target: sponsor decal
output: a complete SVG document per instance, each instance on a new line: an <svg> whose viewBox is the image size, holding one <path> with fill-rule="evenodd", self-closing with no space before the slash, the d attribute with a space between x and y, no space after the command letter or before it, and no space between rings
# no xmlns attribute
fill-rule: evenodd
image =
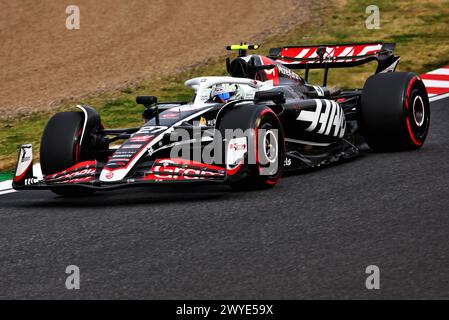
<svg viewBox="0 0 449 320"><path fill-rule="evenodd" d="M160 133L160 132L165 130L169 128L165 126L143 126L137 133L151 134Z"/></svg>
<svg viewBox="0 0 449 320"><path fill-rule="evenodd" d="M296 120L311 123L305 130L310 132L314 132L325 135L332 135L341 138L343 137L346 129L346 122L343 111L337 102L329 100L325 100L315 99L316 105L314 111L305 110L301 110Z"/></svg>
<svg viewBox="0 0 449 320"><path fill-rule="evenodd" d="M246 99L250 99L250 100L254 99L255 95L255 92L257 91L251 91L253 92L248 92L246 93L244 98ZM214 120L214 124L215 126L215 122Z"/></svg>
<svg viewBox="0 0 449 320"><path fill-rule="evenodd" d="M75 183L79 183L88 182L94 180L94 177L92 176L88 177L86 177L70 179L71 180L58 181L54 183L58 184Z"/></svg>
<svg viewBox="0 0 449 320"><path fill-rule="evenodd" d="M19 181L24 178L28 170L31 166L32 162L32 146L33 145L30 144L26 145L22 145L21 144L19 157L15 175L14 180L15 182Z"/></svg>
<svg viewBox="0 0 449 320"><path fill-rule="evenodd" d="M240 137L238 138L234 138L230 140L227 148L226 157L226 163L227 169L231 169L233 168L241 162L244 157L244 156L247 151L247 138L245 137Z"/></svg>
<svg viewBox="0 0 449 320"><path fill-rule="evenodd" d="M280 63L278 63L270 59L265 57L261 57L261 61L262 65L270 65L274 64L276 66L273 68L264 70L265 74L266 74L267 80L273 80L274 84L278 84L279 82L279 76L282 75L283 77L287 77L291 79L297 80L301 80L300 76L288 68L284 66Z"/></svg>
<svg viewBox="0 0 449 320"><path fill-rule="evenodd" d="M241 150L246 150L247 146L246 145L246 141L242 143L236 142L231 142L229 145L229 149L233 149L234 151Z"/></svg>
<svg viewBox="0 0 449 320"><path fill-rule="evenodd" d="M89 175L95 175L96 169L94 168L87 168L89 169L85 169L78 171L66 174L59 177L57 177L54 179L61 180L72 180L72 179L80 176ZM46 178L46 180L51 179L53 179L54 175Z"/></svg>
<svg viewBox="0 0 449 320"><path fill-rule="evenodd" d="M165 113L162 113L160 116L161 119L175 119L179 118L180 114L179 112L169 112Z"/></svg>
<svg viewBox="0 0 449 320"><path fill-rule="evenodd" d="M320 96L324 96L324 91L322 87L318 86L313 86L313 87L317 93L319 97Z"/></svg>
<svg viewBox="0 0 449 320"><path fill-rule="evenodd" d="M31 160L31 156L28 152L27 154L27 148L26 150L25 148L20 161L22 162L20 163L25 163L30 161Z"/></svg>
<svg viewBox="0 0 449 320"><path fill-rule="evenodd" d="M207 124L207 122L205 118L203 117L201 117L199 123L200 126L206 126Z"/></svg>
<svg viewBox="0 0 449 320"><path fill-rule="evenodd" d="M292 79L299 80L301 79L299 75L298 75L294 72L288 68L278 63L276 63L276 65L279 71L279 73L283 75Z"/></svg>
<svg viewBox="0 0 449 320"><path fill-rule="evenodd" d="M114 154L113 159L119 157L117 158L124 157L122 158L132 157L134 154L134 152L128 152L120 151L116 151Z"/></svg>
<svg viewBox="0 0 449 320"><path fill-rule="evenodd" d="M114 177L114 173L111 171L109 172L105 175L106 179L112 179Z"/></svg>
<svg viewBox="0 0 449 320"><path fill-rule="evenodd" d="M25 179L24 184L27 185L31 185L36 184L40 181L36 178L35 177L31 178Z"/></svg>
<svg viewBox="0 0 449 320"><path fill-rule="evenodd" d="M114 154L111 159L111 161L127 161L132 158L135 154L137 152L135 152L136 150L133 151L128 149L126 149L130 151L120 151L123 149L118 149Z"/></svg>
<svg viewBox="0 0 449 320"><path fill-rule="evenodd" d="M288 157L285 157L284 162L284 166L287 167L291 166L292 162L292 159Z"/></svg>
<svg viewBox="0 0 449 320"><path fill-rule="evenodd" d="M144 135L142 136L136 136L132 137L127 141L134 142L146 142L150 140L154 136L150 135Z"/></svg>
<svg viewBox="0 0 449 320"><path fill-rule="evenodd" d="M211 95L212 89L204 89L202 92L200 101L205 102L211 98Z"/></svg>
<svg viewBox="0 0 449 320"><path fill-rule="evenodd" d="M143 145L141 144L125 144L121 146L121 149L138 149Z"/></svg>
<svg viewBox="0 0 449 320"><path fill-rule="evenodd" d="M153 174L146 177L147 180L152 178L164 180L191 180L204 179L208 176L216 176L223 175L219 173L207 170L208 168L216 170L223 170L223 168L211 166L204 164L192 162L187 160L177 159L161 159L157 160L153 166ZM189 168L187 164L204 167L204 169L196 168ZM184 166L172 166L176 164L184 164ZM184 176L187 175L200 175L203 177L197 176Z"/></svg>
<svg viewBox="0 0 449 320"><path fill-rule="evenodd" d="M48 179L52 179L67 173L67 172L74 171L82 170L87 169L92 169L96 170L93 168L96 164L96 161L92 160L88 161L81 162L71 167L57 173L49 175L44 178Z"/></svg>
<svg viewBox="0 0 449 320"><path fill-rule="evenodd" d="M113 167L121 167L126 165L126 162L122 161L119 158L119 161L110 161L108 164L108 166L112 168ZM126 161L128 160L127 158Z"/></svg>
<svg viewBox="0 0 449 320"><path fill-rule="evenodd" d="M267 80L272 80L275 85L278 84L279 84L279 79L278 68L274 67L275 68L263 70L266 76ZM260 57L261 61L261 64L264 65L268 65L273 64L273 61L272 60L262 56Z"/></svg>

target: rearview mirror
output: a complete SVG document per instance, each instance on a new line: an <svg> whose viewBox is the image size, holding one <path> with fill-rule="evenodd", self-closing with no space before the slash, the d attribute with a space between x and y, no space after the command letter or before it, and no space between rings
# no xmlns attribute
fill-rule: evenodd
<svg viewBox="0 0 449 320"><path fill-rule="evenodd" d="M136 102L137 104L141 104L145 106L145 107L149 107L157 103L157 97L153 96L137 96L136 98Z"/></svg>

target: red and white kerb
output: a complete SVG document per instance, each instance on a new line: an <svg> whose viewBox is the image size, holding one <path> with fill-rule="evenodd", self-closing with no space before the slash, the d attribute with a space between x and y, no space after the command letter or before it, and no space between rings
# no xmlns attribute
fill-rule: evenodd
<svg viewBox="0 0 449 320"><path fill-rule="evenodd" d="M446 66L439 69L421 75L421 79L422 78L427 90L429 98L431 97L444 94L449 93L449 66Z"/></svg>

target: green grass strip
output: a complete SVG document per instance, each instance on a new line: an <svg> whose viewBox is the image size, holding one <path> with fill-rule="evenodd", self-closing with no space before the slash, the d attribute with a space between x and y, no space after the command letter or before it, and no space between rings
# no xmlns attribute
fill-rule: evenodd
<svg viewBox="0 0 449 320"><path fill-rule="evenodd" d="M5 181L10 180L12 179L14 174L11 172L3 172L1 173L0 174L0 182L1 182Z"/></svg>

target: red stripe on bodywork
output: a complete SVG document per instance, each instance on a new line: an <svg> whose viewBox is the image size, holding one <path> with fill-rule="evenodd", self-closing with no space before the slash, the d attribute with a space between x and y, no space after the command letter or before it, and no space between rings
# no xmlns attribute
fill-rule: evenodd
<svg viewBox="0 0 449 320"><path fill-rule="evenodd" d="M231 169L227 169L226 171L227 175L231 175L229 176L235 175L241 168L243 163L243 159L235 168Z"/></svg>
<svg viewBox="0 0 449 320"><path fill-rule="evenodd" d="M18 182L21 181L29 170L32 165L32 162L31 162L23 173L19 176L15 176L13 179L14 182Z"/></svg>
<svg viewBox="0 0 449 320"><path fill-rule="evenodd" d="M97 161L91 160L87 161L81 162L70 167L66 169L56 173L46 176L45 178L51 179L52 178L65 173L66 172L71 171L75 171L75 170L80 168L85 169L85 167L88 167L95 166L96 162Z"/></svg>
<svg viewBox="0 0 449 320"><path fill-rule="evenodd" d="M274 85L278 85L279 83L279 71L276 65L274 68L267 70L264 71L267 80L272 80ZM262 65L267 65L274 64L274 61L270 59L263 56L260 56L261 61Z"/></svg>

